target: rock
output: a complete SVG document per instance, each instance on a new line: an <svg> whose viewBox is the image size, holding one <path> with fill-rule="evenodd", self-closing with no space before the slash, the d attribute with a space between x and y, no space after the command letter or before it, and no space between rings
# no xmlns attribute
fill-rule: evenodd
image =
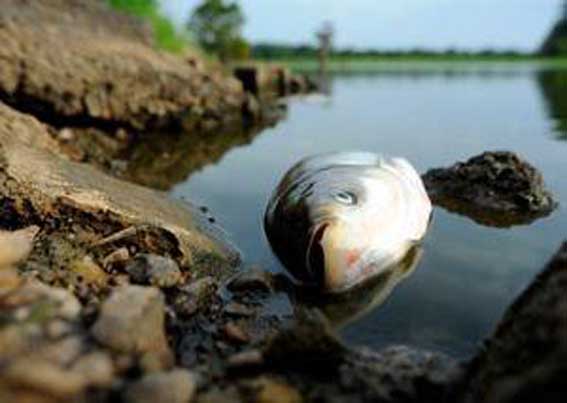
<svg viewBox="0 0 567 403"><path fill-rule="evenodd" d="M470 367L468 381L462 401L467 402L496 402L503 403L539 401L548 403L563 402L567 393L567 387L564 376L567 370L567 296L565 289L567 282L567 242L565 242L543 271L507 310L492 336L488 340L485 347L475 359Z"/></svg>
<svg viewBox="0 0 567 403"><path fill-rule="evenodd" d="M0 40L4 45L0 51L0 93L20 109L31 112L48 121L78 123L104 127L118 124L144 130L157 125L170 125L181 120L190 107L202 104L214 104L218 116L239 116L243 92L233 87L228 78L222 76L205 83L206 74L175 55L154 50L147 36L151 30L137 19L111 11L104 1L70 0L52 0L45 2L23 2L19 0L4 0L2 6L3 12L0 16Z"/></svg>
<svg viewBox="0 0 567 403"><path fill-rule="evenodd" d="M138 286L125 286L116 289L106 301L102 304L99 316L91 331L96 340L101 344L119 352L142 354L151 354L159 359L163 368L171 364L172 358L164 332L164 318L165 306L163 296L158 289Z"/></svg>
<svg viewBox="0 0 567 403"><path fill-rule="evenodd" d="M0 297L0 314L2 318L0 325L0 361L5 363L15 359L29 356L47 361L55 365L66 365L73 361L81 352L85 342L80 335L72 334L78 321L81 307L75 297L66 290L50 287L33 280L29 280L22 283L4 296Z"/></svg>
<svg viewBox="0 0 567 403"><path fill-rule="evenodd" d="M273 291L274 287L274 281L272 273L254 267L240 272L231 279L227 285L227 288L231 291L236 293L249 292L253 292L257 291L269 293Z"/></svg>
<svg viewBox="0 0 567 403"><path fill-rule="evenodd" d="M289 326L282 329L274 336L269 339L262 353L268 365L279 368L308 370L310 368L319 368L325 370L338 368L344 361L348 350L342 343L331 329L329 324L325 318L319 311L311 310L297 311L297 317Z"/></svg>
<svg viewBox="0 0 567 403"><path fill-rule="evenodd" d="M551 194L545 187L542 176L535 168L515 154L510 152L486 152L470 159L464 163L460 162L448 168L434 169L423 175L423 180L430 197L434 203L454 212L465 215L482 224L501 227L530 223L536 219L550 214L558 206Z"/></svg>
<svg viewBox="0 0 567 403"><path fill-rule="evenodd" d="M217 281L211 277L204 277L194 281L180 288L181 293L177 296L174 302L175 310L178 314L185 316L191 316L204 306L208 301L211 296L215 293L218 287Z"/></svg>
<svg viewBox="0 0 567 403"><path fill-rule="evenodd" d="M126 246L121 248L117 249L106 256L103 260L103 266L108 269L115 264L127 262L130 258L130 254Z"/></svg>
<svg viewBox="0 0 567 403"><path fill-rule="evenodd" d="M223 330L226 337L231 341L238 343L246 343L250 341L250 337L247 333L242 327L237 324L233 322L229 322L224 326Z"/></svg>
<svg viewBox="0 0 567 403"><path fill-rule="evenodd" d="M31 358L21 358L11 363L0 371L0 384L5 383L11 388L32 390L52 396L59 399L68 399L79 394L84 389L86 385L84 377L80 374L71 371L65 370L47 361Z"/></svg>
<svg viewBox="0 0 567 403"><path fill-rule="evenodd" d="M86 284L92 284L101 287L105 285L108 280L108 276L106 272L97 264L93 260L91 256L87 256L75 260L70 264L69 269L71 271L81 278Z"/></svg>
<svg viewBox="0 0 567 403"><path fill-rule="evenodd" d="M242 83L243 89L251 94L255 96L259 96L264 89L265 91L267 80L266 70L261 68L258 66L239 66L234 69L233 75Z"/></svg>
<svg viewBox="0 0 567 403"><path fill-rule="evenodd" d="M16 288L22 284L22 280L15 269L7 268L3 268L5 269L0 269L0 298L9 293Z"/></svg>
<svg viewBox="0 0 567 403"><path fill-rule="evenodd" d="M224 312L229 315L239 317L248 317L253 315L254 314L254 310L248 306L240 303L234 302L232 302L227 304L224 308Z"/></svg>
<svg viewBox="0 0 567 403"><path fill-rule="evenodd" d="M249 383L250 388L256 391L254 398L254 403L301 403L303 400L298 390L294 388L290 385L284 382L267 377L260 377Z"/></svg>
<svg viewBox="0 0 567 403"><path fill-rule="evenodd" d="M7 217L0 219L0 226L33 220L50 227L50 236L42 241L54 243L57 238L69 244L69 249L80 256L86 254L88 249L114 250L113 243L133 245L148 252L178 256L181 263L190 267L197 256L201 262L205 260L218 271L220 267L230 268L238 262L238 253L222 236L220 230L207 221L206 217L190 204L171 200L161 193L112 178L87 165L70 162L57 155L58 147L50 137L45 127L33 118L21 114L0 103L0 203L12 213ZM84 233L96 235L100 239L87 247L74 238L89 239ZM56 247L45 247L45 253L50 254ZM69 257L62 256L61 266ZM200 270L207 270L204 264L200 264ZM49 262L55 258L47 255Z"/></svg>
<svg viewBox="0 0 567 403"><path fill-rule="evenodd" d="M180 403L186 403L191 402L196 390L196 382L195 375L189 371L184 369L175 369L169 372L151 374L147 375L127 388L124 399L128 403L152 403L157 402Z"/></svg>
<svg viewBox="0 0 567 403"><path fill-rule="evenodd" d="M72 369L73 372L83 375L87 386L92 387L107 388L111 386L114 380L114 372L113 363L110 357L106 354L102 352L92 352L83 356L74 363Z"/></svg>
<svg viewBox="0 0 567 403"><path fill-rule="evenodd" d="M38 226L32 226L21 230L11 232L9 231L0 231L0 269L14 265L22 261L27 258L31 251L33 246L33 241L40 229Z"/></svg>
<svg viewBox="0 0 567 403"><path fill-rule="evenodd" d="M258 350L249 350L231 355L228 359L227 362L230 367L237 368L253 366L257 367L263 365L264 361L262 352Z"/></svg>
<svg viewBox="0 0 567 403"><path fill-rule="evenodd" d="M178 284L182 278L181 272L176 262L172 259L160 256L148 254L138 254L135 259L126 266L126 270L132 278L133 282L141 284L148 284L164 288L172 287Z"/></svg>
<svg viewBox="0 0 567 403"><path fill-rule="evenodd" d="M406 346L393 346L379 352L373 352L366 350L351 353L340 369L340 384L344 392L351 391L358 391L356 398L361 401L402 402L448 402L453 401L455 392L463 377L463 368L458 362L443 354L423 351L410 348Z"/></svg>

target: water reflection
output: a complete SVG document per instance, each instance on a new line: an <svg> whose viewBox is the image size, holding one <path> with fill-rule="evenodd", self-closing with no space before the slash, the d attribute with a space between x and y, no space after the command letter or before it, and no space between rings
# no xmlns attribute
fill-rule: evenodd
<svg viewBox="0 0 567 403"><path fill-rule="evenodd" d="M134 148L128 151L128 165L124 175L128 179L140 184L161 190L169 190L176 184L187 180L190 175L209 165L217 165L226 153L237 147L249 145L261 132L266 126L253 126L245 127L240 124L236 124L231 127L212 130L202 130L190 133L184 132L153 133L137 142ZM166 136L168 141L163 141Z"/></svg>
<svg viewBox="0 0 567 403"><path fill-rule="evenodd" d="M297 290L295 297L296 303L318 308L323 312L333 327L338 329L358 320L384 303L396 286L414 272L423 255L421 247L416 246L409 251L403 260L387 269L382 273L361 286L344 293L324 296L311 290Z"/></svg>
<svg viewBox="0 0 567 403"><path fill-rule="evenodd" d="M567 141L567 71L563 70L543 70L537 73L537 79L549 116L554 121L555 127L556 139Z"/></svg>

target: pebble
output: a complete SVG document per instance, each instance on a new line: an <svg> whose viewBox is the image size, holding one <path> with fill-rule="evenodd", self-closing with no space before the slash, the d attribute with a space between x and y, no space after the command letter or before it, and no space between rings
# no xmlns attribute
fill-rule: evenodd
<svg viewBox="0 0 567 403"><path fill-rule="evenodd" d="M251 268L238 274L228 283L227 287L230 291L235 292L257 291L266 292L268 293L273 291L273 281L272 274L257 268Z"/></svg>
<svg viewBox="0 0 567 403"><path fill-rule="evenodd" d="M225 306L224 311L227 314L234 316L242 316L246 317L251 316L254 314L254 310L247 306L243 304L235 302L231 302Z"/></svg>
<svg viewBox="0 0 567 403"><path fill-rule="evenodd" d="M77 259L71 263L69 267L72 272L81 277L86 284L93 284L99 286L105 285L108 279L108 274L97 264L94 261L91 256L84 256L83 258Z"/></svg>
<svg viewBox="0 0 567 403"><path fill-rule="evenodd" d="M250 341L250 337L240 326L233 322L228 322L223 328L224 333L227 338L232 341L240 343L246 343Z"/></svg>
<svg viewBox="0 0 567 403"><path fill-rule="evenodd" d="M152 403L156 402L179 403L188 403L192 400L196 390L196 376L190 371L183 369L175 369L169 372L156 373L147 375L138 381L130 385L126 390L124 400L127 403Z"/></svg>
<svg viewBox="0 0 567 403"><path fill-rule="evenodd" d="M228 365L232 367L259 366L264 364L264 360L262 352L258 350L248 350L238 353L234 354L229 357L227 361Z"/></svg>
<svg viewBox="0 0 567 403"><path fill-rule="evenodd" d="M164 313L165 309L164 298L160 291L155 288L129 285L117 288L106 301L102 304L99 316L91 330L93 335L98 342L119 352L132 353L144 353L153 352L159 356L164 366L168 366L172 359L164 331Z"/></svg>
<svg viewBox="0 0 567 403"><path fill-rule="evenodd" d="M108 355L102 352L91 352L79 358L74 364L71 371L81 374L85 377L88 386L95 387L109 387L113 384L114 369L112 360Z"/></svg>
<svg viewBox="0 0 567 403"><path fill-rule="evenodd" d="M165 257L149 254L139 254L127 265L126 270L134 282L140 284L148 284L164 288L172 287L180 283L182 275L178 265L173 259Z"/></svg>
<svg viewBox="0 0 567 403"><path fill-rule="evenodd" d="M38 226L31 226L30 227L15 231L4 231L0 230L0 269L17 264L26 259L29 255L33 247L33 241L40 229Z"/></svg>
<svg viewBox="0 0 567 403"><path fill-rule="evenodd" d="M76 372L65 370L45 360L30 357L16 360L3 369L2 374L3 381L14 387L37 390L61 399L69 398L81 392L85 388L86 383L83 375Z"/></svg>
<svg viewBox="0 0 567 403"><path fill-rule="evenodd" d="M112 252L106 256L103 260L103 266L107 269L114 265L114 264L126 262L130 259L130 253L126 247L122 247Z"/></svg>

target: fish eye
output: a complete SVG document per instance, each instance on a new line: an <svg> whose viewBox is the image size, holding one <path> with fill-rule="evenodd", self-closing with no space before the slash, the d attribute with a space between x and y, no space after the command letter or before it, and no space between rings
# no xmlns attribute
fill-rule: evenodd
<svg viewBox="0 0 567 403"><path fill-rule="evenodd" d="M357 204L357 198L355 194L349 191L340 190L333 193L333 198L338 202L345 205L353 205Z"/></svg>

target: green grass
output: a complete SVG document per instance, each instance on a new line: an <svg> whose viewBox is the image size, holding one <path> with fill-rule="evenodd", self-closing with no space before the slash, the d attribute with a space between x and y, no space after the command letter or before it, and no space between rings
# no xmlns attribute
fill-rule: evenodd
<svg viewBox="0 0 567 403"><path fill-rule="evenodd" d="M413 68L426 69L430 68L435 70L446 69L464 68L487 65L499 65L523 63L534 64L540 66L567 69L567 57L561 58L546 58L535 56L478 56L444 55L402 55L398 56L339 57L331 57L328 62L328 72L372 72L387 69L409 69ZM295 71L302 72L316 72L319 68L318 59L311 57L272 58L263 60L272 63L283 64Z"/></svg>
<svg viewBox="0 0 567 403"><path fill-rule="evenodd" d="M149 21L153 28L156 44L158 48L174 53L178 53L188 46L188 39L179 33L167 18L160 14L157 4L154 0L108 0L109 4L115 9L138 17Z"/></svg>

